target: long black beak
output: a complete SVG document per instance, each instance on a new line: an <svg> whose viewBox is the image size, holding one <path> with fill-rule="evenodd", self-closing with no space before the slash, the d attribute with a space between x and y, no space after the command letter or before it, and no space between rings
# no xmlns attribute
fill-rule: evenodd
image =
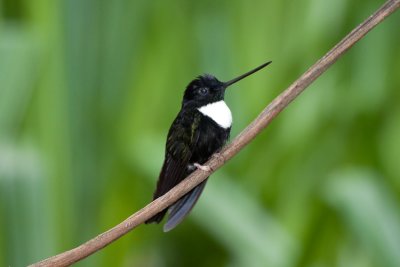
<svg viewBox="0 0 400 267"><path fill-rule="evenodd" d="M233 79L224 83L224 87L226 88L235 83L256 72L262 69L271 63L273 62L271 61L268 62L263 64L248 72L244 74L240 75L240 76Z"/></svg>

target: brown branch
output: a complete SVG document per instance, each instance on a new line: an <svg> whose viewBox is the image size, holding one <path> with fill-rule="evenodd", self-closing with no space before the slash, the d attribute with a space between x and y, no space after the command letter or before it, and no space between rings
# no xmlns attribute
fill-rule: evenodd
<svg viewBox="0 0 400 267"><path fill-rule="evenodd" d="M214 171L208 172L197 170L166 194L152 202L116 226L81 245L75 248L31 265L32 266L67 266L72 264L85 258L108 245L138 226L151 217L172 204L182 196L204 180L213 172L221 167L224 163L235 155L245 146L251 141L291 102L302 92L343 54L368 33L373 28L400 7L400 0L389 0L378 10L350 33L288 88L271 102L250 125L239 134L233 141L221 151L219 157L215 156L206 163Z"/></svg>

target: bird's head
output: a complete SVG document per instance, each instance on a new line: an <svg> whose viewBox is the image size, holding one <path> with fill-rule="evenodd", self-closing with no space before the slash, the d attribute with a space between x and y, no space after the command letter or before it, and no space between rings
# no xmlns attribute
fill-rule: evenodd
<svg viewBox="0 0 400 267"><path fill-rule="evenodd" d="M224 99L225 91L229 86L254 73L263 68L271 63L271 61L265 63L258 67L227 82L221 82L214 76L207 74L202 75L190 82L185 91L183 99L182 106L190 103L194 107L200 107L212 103L220 101Z"/></svg>
<svg viewBox="0 0 400 267"><path fill-rule="evenodd" d="M224 99L225 89L224 83L219 81L216 77L208 74L202 75L197 77L197 78L190 82L185 91L182 104L190 103L197 107L200 107L207 104L219 101Z"/></svg>

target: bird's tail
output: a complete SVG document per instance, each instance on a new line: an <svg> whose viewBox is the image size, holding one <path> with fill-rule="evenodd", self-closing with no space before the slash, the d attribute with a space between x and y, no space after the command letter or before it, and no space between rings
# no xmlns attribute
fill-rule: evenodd
<svg viewBox="0 0 400 267"><path fill-rule="evenodd" d="M177 226L189 213L195 205L203 190L207 181L207 179L190 191L169 208L169 216L167 221L163 228L164 232L168 232ZM164 211L161 218L165 215ZM156 215L157 217L160 213Z"/></svg>

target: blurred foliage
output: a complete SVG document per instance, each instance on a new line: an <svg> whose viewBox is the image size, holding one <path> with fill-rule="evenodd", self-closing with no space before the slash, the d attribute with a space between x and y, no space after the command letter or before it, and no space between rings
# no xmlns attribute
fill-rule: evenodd
<svg viewBox="0 0 400 267"><path fill-rule="evenodd" d="M179 109L183 90L191 79L204 72L213 73L222 80L227 80L267 60L273 60L273 64L265 70L243 81L226 94L234 117L233 136L240 132L269 102L346 34L383 3L376 0L225 1L65 0L1 0L0 5L0 266L22 266L71 248L118 223L150 201L163 158L165 138L170 124ZM81 266L269 266L277 267L319 266L400 266L400 59L399 14L395 14L375 29L320 78L252 143L212 177L199 203L185 222L172 232L164 234L159 226L142 226L115 243L76 265Z"/></svg>

